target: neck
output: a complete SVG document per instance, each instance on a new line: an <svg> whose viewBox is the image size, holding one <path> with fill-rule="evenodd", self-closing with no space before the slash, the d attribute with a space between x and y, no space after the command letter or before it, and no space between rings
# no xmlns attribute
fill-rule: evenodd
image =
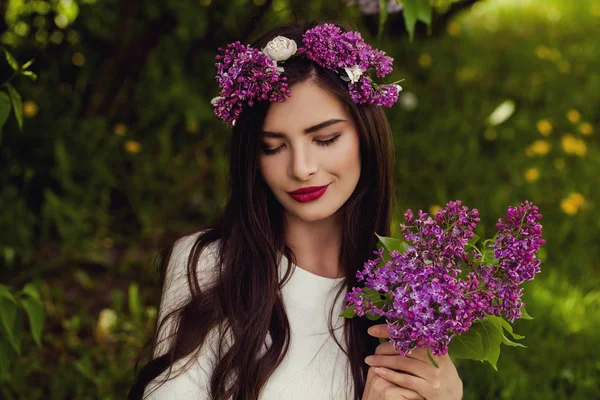
<svg viewBox="0 0 600 400"><path fill-rule="evenodd" d="M341 250L342 230L343 224L342 216L338 215L334 215L329 218L317 221L308 221L302 220L292 215L286 215L286 227L284 232L285 242L291 249L296 257L296 264L303 269L318 275L330 278L338 278L343 276L339 261L339 257Z"/></svg>

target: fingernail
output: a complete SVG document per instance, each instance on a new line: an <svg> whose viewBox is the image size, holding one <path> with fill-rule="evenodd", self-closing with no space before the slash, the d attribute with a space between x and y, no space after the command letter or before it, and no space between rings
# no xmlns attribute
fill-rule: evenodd
<svg viewBox="0 0 600 400"><path fill-rule="evenodd" d="M369 364L367 365L372 365L374 356L369 356L365 358L365 363Z"/></svg>
<svg viewBox="0 0 600 400"><path fill-rule="evenodd" d="M375 373L377 373L379 375L385 375L386 373L385 369L377 367L378 368L374 368Z"/></svg>
<svg viewBox="0 0 600 400"><path fill-rule="evenodd" d="M374 336L376 334L377 328L375 327L370 327L367 332L369 332L367 333Z"/></svg>

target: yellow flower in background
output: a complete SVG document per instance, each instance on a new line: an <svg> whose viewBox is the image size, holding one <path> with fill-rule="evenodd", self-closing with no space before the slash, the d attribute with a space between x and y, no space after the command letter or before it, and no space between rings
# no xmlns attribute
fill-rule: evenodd
<svg viewBox="0 0 600 400"><path fill-rule="evenodd" d="M551 60L555 62L559 61L561 58L561 54L559 50L555 48L552 48L548 57Z"/></svg>
<svg viewBox="0 0 600 400"><path fill-rule="evenodd" d="M595 17L600 17L600 3L592 3L590 6L590 14Z"/></svg>
<svg viewBox="0 0 600 400"><path fill-rule="evenodd" d="M462 29L461 25L454 21L449 24L448 23L447 30L448 34L453 37L456 37L460 35L462 31Z"/></svg>
<svg viewBox="0 0 600 400"><path fill-rule="evenodd" d="M569 154L575 154L581 157L585 155L587 151L587 147L584 141L575 137L573 134L568 133L563 136L562 141L562 146L564 151Z"/></svg>
<svg viewBox="0 0 600 400"><path fill-rule="evenodd" d="M566 213L570 215L573 215L577 213L578 209L574 204L567 199L563 199L561 202L561 209Z"/></svg>
<svg viewBox="0 0 600 400"><path fill-rule="evenodd" d="M111 333L114 329L118 318L117 314L114 310L109 308L104 308L106 309L102 309L99 315L95 330L94 331L94 335L96 339L99 343L105 343L109 341Z"/></svg>
<svg viewBox="0 0 600 400"><path fill-rule="evenodd" d="M429 52L424 52L419 56L418 61L419 65L424 68L428 68L432 63L432 57Z"/></svg>
<svg viewBox="0 0 600 400"><path fill-rule="evenodd" d="M540 134L544 135L542 136L547 136L551 134L553 129L551 123L546 119L542 119L537 122L536 126Z"/></svg>
<svg viewBox="0 0 600 400"><path fill-rule="evenodd" d="M579 131L584 135L589 135L593 134L593 127L590 123L586 122L584 122L579 125Z"/></svg>
<svg viewBox="0 0 600 400"><path fill-rule="evenodd" d="M565 163L564 159L560 158L558 158L554 160L554 165L557 170L563 170L565 167Z"/></svg>
<svg viewBox="0 0 600 400"><path fill-rule="evenodd" d="M552 53L551 49L547 46L543 45L540 45L536 47L535 52L537 57L541 59L548 59L551 57Z"/></svg>
<svg viewBox="0 0 600 400"><path fill-rule="evenodd" d="M538 169L536 168L530 168L526 170L524 174L525 179L529 182L534 182L539 179L540 175L540 173Z"/></svg>
<svg viewBox="0 0 600 400"><path fill-rule="evenodd" d="M125 124L121 123L118 123L114 125L113 130L114 133L120 136L124 136L125 135L127 131L127 127Z"/></svg>
<svg viewBox="0 0 600 400"><path fill-rule="evenodd" d="M566 213L570 215L574 215L575 214L585 207L586 203L585 199L582 194L575 192L570 194L566 198L561 201L561 209Z"/></svg>
<svg viewBox="0 0 600 400"><path fill-rule="evenodd" d="M565 60L560 60L557 65L558 69L559 72L563 74L567 74L571 72L571 65L569 61Z"/></svg>
<svg viewBox="0 0 600 400"><path fill-rule="evenodd" d="M124 143L124 147L127 152L134 154L138 153L141 149L141 145L139 142L131 140L129 140Z"/></svg>
<svg viewBox="0 0 600 400"><path fill-rule="evenodd" d="M545 140L535 140L530 146L531 152L534 154L541 155L545 155L549 152L551 147L549 143Z"/></svg>
<svg viewBox="0 0 600 400"><path fill-rule="evenodd" d="M430 216L434 217L438 211L442 209L442 207L436 204L430 206L429 211Z"/></svg>
<svg viewBox="0 0 600 400"><path fill-rule="evenodd" d="M38 113L39 109L38 105L34 102L29 100L23 103L23 113L25 116L30 118L33 117Z"/></svg>
<svg viewBox="0 0 600 400"><path fill-rule="evenodd" d="M585 199L582 194L575 192L573 193L571 193L571 195L569 197L573 203L579 207L583 207L581 206L585 205Z"/></svg>
<svg viewBox="0 0 600 400"><path fill-rule="evenodd" d="M580 122L581 116L581 114L575 109L570 109L567 113L567 117L570 122L574 124Z"/></svg>

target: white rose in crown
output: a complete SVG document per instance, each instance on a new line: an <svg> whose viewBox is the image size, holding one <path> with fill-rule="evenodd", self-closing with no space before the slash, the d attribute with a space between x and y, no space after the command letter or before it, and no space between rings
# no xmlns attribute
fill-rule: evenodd
<svg viewBox="0 0 600 400"><path fill-rule="evenodd" d="M286 37L282 36L277 36L269 42L267 44L263 51L269 58L276 62L286 60L297 52L297 45L295 41Z"/></svg>
<svg viewBox="0 0 600 400"><path fill-rule="evenodd" d="M278 61L285 61L297 52L297 45L295 41L286 37L282 36L277 36L268 43L262 51L272 60L275 67L279 72L284 72L284 68L276 66Z"/></svg>
<svg viewBox="0 0 600 400"><path fill-rule="evenodd" d="M347 79L346 77L342 77L343 80L352 82L353 83L357 83L363 73L362 69L357 65L355 65L349 68L344 68L347 74Z"/></svg>

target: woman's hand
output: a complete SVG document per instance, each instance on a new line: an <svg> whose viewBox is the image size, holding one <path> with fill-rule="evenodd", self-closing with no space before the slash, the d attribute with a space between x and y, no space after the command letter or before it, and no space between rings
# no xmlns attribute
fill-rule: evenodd
<svg viewBox="0 0 600 400"><path fill-rule="evenodd" d="M412 391L422 397L397 397L401 399L452 400L462 400L463 391L462 382L453 363L448 355L440 356L432 356L440 368L435 367L427 357L427 348L417 348L405 357L399 355L390 341L379 345L376 349L375 355L370 356L364 361L371 366L369 374L372 368L379 377L403 389ZM368 332L373 336L381 338L389 338L386 324L379 324L370 328ZM388 397L394 400L395 397Z"/></svg>
<svg viewBox="0 0 600 400"><path fill-rule="evenodd" d="M362 400L424 400L424 398L415 391L401 387L381 377L375 372L375 367L369 368L364 391L363 393Z"/></svg>

